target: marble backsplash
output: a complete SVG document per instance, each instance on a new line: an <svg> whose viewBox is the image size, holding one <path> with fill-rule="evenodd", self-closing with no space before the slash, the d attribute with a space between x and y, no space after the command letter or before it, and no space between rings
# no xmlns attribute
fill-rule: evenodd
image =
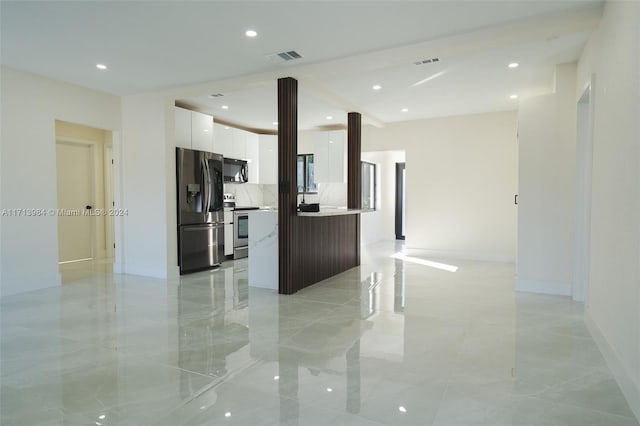
<svg viewBox="0 0 640 426"><path fill-rule="evenodd" d="M277 185L266 185L246 183L243 184L227 183L224 186L224 193L230 193L235 195L236 203L237 206L262 206L277 207Z"/></svg>
<svg viewBox="0 0 640 426"><path fill-rule="evenodd" d="M234 194L236 199L236 205L241 206L262 206L277 207L278 203L278 187L274 184L254 184L248 183L240 184L228 183L224 185L224 192ZM346 206L347 202L347 187L346 183L318 183L318 194L305 194L305 201L308 203L319 203L323 206L340 207ZM299 195L298 202L301 202L303 196Z"/></svg>

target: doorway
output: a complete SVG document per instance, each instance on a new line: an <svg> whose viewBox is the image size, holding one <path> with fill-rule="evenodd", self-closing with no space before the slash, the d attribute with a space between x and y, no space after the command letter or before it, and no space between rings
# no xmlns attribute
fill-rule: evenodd
<svg viewBox="0 0 640 426"><path fill-rule="evenodd" d="M405 240L406 232L406 163L396 163L396 184L395 221L395 232L397 240Z"/></svg>
<svg viewBox="0 0 640 426"><path fill-rule="evenodd" d="M113 134L108 131L56 120L56 166L57 186L58 256L63 283L94 274L112 271L114 252L114 219L110 212L113 207L113 192L112 151Z"/></svg>
<svg viewBox="0 0 640 426"><path fill-rule="evenodd" d="M574 249L575 253L574 262L574 280L572 288L572 296L574 300L588 303L588 294L590 259L591 202L593 151L593 141L592 136L594 107L593 102L593 75L591 81L584 91L577 104L577 129L576 152L576 217Z"/></svg>

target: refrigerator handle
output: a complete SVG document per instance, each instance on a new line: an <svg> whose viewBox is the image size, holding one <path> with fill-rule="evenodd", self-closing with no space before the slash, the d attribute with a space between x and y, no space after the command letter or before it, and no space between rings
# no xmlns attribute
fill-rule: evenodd
<svg viewBox="0 0 640 426"><path fill-rule="evenodd" d="M205 186L206 200L205 213L209 213L211 205L211 190L212 192L211 184L211 180L209 166L207 159L203 159L203 168L205 175Z"/></svg>
<svg viewBox="0 0 640 426"><path fill-rule="evenodd" d="M202 181L201 192L202 212L206 214L208 206L207 208L208 202L207 200L208 194L206 176L206 167L205 162L202 158L200 163L201 173L201 183Z"/></svg>

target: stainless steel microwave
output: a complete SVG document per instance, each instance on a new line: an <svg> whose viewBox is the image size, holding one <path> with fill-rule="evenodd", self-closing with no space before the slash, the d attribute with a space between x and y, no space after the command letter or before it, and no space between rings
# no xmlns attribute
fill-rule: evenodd
<svg viewBox="0 0 640 426"><path fill-rule="evenodd" d="M224 182L239 183L244 183L248 182L248 165L247 161L229 158L224 158L223 169L223 176Z"/></svg>

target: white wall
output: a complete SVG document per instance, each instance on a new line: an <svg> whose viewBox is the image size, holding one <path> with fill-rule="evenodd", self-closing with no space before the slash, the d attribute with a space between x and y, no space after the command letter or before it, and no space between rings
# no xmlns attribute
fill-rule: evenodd
<svg viewBox="0 0 640 426"><path fill-rule="evenodd" d="M0 189L0 209L23 209L28 208L55 209L57 205L56 183L55 119L103 129L120 130L120 97L2 67L0 72L1 104ZM0 218L0 295L4 296L59 285L57 230L57 220L56 216L36 217L17 217L5 216Z"/></svg>
<svg viewBox="0 0 640 426"><path fill-rule="evenodd" d="M517 290L566 295L570 295L573 278L573 265L575 208L576 108L575 77L576 64L565 64L557 67L555 93L521 100L518 114L519 154L519 177Z"/></svg>
<svg viewBox="0 0 640 426"><path fill-rule="evenodd" d="M361 158L365 161L375 163L377 167L376 210L375 212L361 214L361 244L366 245L381 241L391 241L395 240L395 187L396 173L395 169L396 163L400 163L405 162L405 153L402 151L380 151L376 152L362 152Z"/></svg>
<svg viewBox="0 0 640 426"><path fill-rule="evenodd" d="M588 291L587 322L635 414L640 419L640 130L640 2L607 2L599 30L591 36L579 63L576 86L580 96L592 74L596 74L592 99L595 103L593 143L590 279Z"/></svg>
<svg viewBox="0 0 640 426"><path fill-rule="evenodd" d="M175 180L174 108L172 100L160 94L129 96L122 98L122 150L123 154L122 175L123 179L121 208L127 209L128 215L124 217L124 263L115 262L114 271L163 278L177 276L177 246Z"/></svg>
<svg viewBox="0 0 640 426"><path fill-rule="evenodd" d="M404 150L406 154L407 227L406 234L406 248L419 249L438 256L505 261L513 261L515 257L516 233L516 211L513 200L517 184L516 113L509 111L396 123L381 128L363 126L362 151Z"/></svg>

